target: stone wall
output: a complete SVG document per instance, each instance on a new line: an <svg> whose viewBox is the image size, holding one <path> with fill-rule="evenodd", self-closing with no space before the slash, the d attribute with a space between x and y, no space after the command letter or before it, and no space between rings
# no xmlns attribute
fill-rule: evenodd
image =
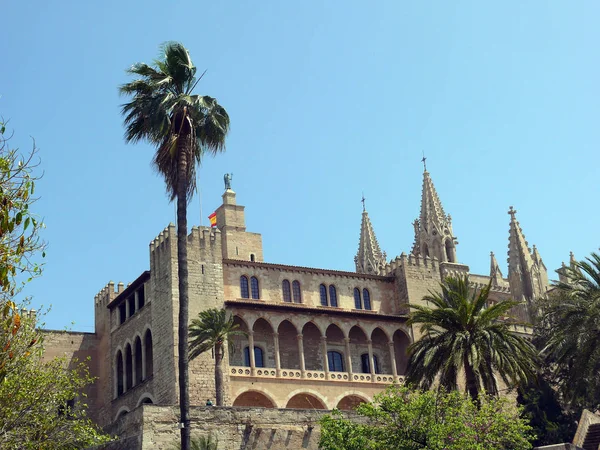
<svg viewBox="0 0 600 450"><path fill-rule="evenodd" d="M362 296L363 289L369 289L372 310L388 314L396 312L395 304L396 290L393 282L390 278L343 272L261 263L225 261L224 266L224 293L226 299L236 299L241 298L240 285L240 278L243 274L249 278L253 276L257 277L259 284L260 299L268 302L279 303L283 302L283 295L282 286L283 280L287 280L291 283L295 280L299 281L301 289L302 304L309 306L320 306L320 285L325 284L329 290L330 284L336 287L338 307L342 309L351 310L355 309L354 288L359 288Z"/></svg>
<svg viewBox="0 0 600 450"><path fill-rule="evenodd" d="M191 418L192 436L206 436L210 434L217 438L219 450L304 449L317 450L320 433L318 422L327 411L295 409L232 408L228 407L192 407L190 412ZM121 440L100 448L104 450L114 450L126 448L130 450L172 450L179 439L178 418L178 408L152 405L143 405L120 419L107 430L111 434L121 436Z"/></svg>

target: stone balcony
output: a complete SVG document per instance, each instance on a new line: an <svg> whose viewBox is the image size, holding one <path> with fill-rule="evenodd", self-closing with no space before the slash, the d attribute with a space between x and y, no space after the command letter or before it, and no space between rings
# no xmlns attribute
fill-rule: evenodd
<svg viewBox="0 0 600 450"><path fill-rule="evenodd" d="M230 366L230 377L257 378L307 380L327 382L377 383L381 384L404 383L404 377L400 375L395 376L391 374L349 373L347 372L330 372L310 370L303 371L296 369L282 369L278 370L274 368L252 368L245 366Z"/></svg>

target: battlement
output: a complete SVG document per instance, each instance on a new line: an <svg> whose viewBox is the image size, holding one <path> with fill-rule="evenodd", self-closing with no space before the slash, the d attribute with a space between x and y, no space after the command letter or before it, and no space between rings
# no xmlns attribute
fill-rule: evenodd
<svg viewBox="0 0 600 450"><path fill-rule="evenodd" d="M490 291L491 292L505 293L508 294L510 293L510 287L508 286L496 286L492 285ZM470 282L470 286L476 289L482 289L488 286L488 284L487 283L475 282Z"/></svg>
<svg viewBox="0 0 600 450"><path fill-rule="evenodd" d="M451 277L463 277L469 275L469 266L463 264L444 262L440 266L442 278Z"/></svg>
<svg viewBox="0 0 600 450"><path fill-rule="evenodd" d="M392 260L383 267L383 275L388 276L393 276L397 269L404 266L420 267L428 269L435 270L440 268L440 263L436 257L431 258L427 256L423 257L423 256L411 254L407 255L403 251L401 255Z"/></svg>
<svg viewBox="0 0 600 450"><path fill-rule="evenodd" d="M216 228L204 226L193 226L190 233L188 235L188 245L199 245L200 248L213 248L217 245L220 250L221 242L221 231ZM160 232L158 236L150 242L150 249L151 253L163 249L170 245L176 245L177 236L176 227L173 223L171 223Z"/></svg>
<svg viewBox="0 0 600 450"><path fill-rule="evenodd" d="M36 320L37 312L35 309L31 309L29 310L25 308L21 308L21 311L20 309L19 313L22 318L27 318L31 319L35 321Z"/></svg>
<svg viewBox="0 0 600 450"><path fill-rule="evenodd" d="M191 232L188 236L188 243L194 244L198 242L201 248L213 247L218 245L220 249L221 241L221 231L217 228L202 226L193 226Z"/></svg>
<svg viewBox="0 0 600 450"><path fill-rule="evenodd" d="M124 286L123 282L119 282L115 291L115 281L109 281L109 283L102 288L99 292L94 298L96 307L105 307L119 294L124 290Z"/></svg>
<svg viewBox="0 0 600 450"><path fill-rule="evenodd" d="M157 237L153 239L150 243L150 249L151 253L157 251L166 247L170 244L170 238L173 237L176 243L176 228L173 223L169 223L169 224L164 230L159 233Z"/></svg>

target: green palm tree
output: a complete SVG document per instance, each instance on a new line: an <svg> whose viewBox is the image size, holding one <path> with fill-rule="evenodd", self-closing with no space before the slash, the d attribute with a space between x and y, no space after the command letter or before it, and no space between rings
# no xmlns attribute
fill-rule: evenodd
<svg viewBox="0 0 600 450"><path fill-rule="evenodd" d="M586 260L574 262L572 267L566 268L567 282L557 282L556 288L544 305L541 326L546 335L545 344L542 354L555 369L554 374L558 380L563 395L571 404L596 410L600 405L600 383L597 376L600 371L600 254L592 253Z"/></svg>
<svg viewBox="0 0 600 450"><path fill-rule="evenodd" d="M225 138L229 128L229 118L224 108L212 97L192 94L200 78L196 77L196 68L193 64L187 49L179 43L170 42L163 44L161 57L152 66L138 62L127 71L137 79L120 87L120 93L132 97L131 101L122 106L125 129L125 141L135 143L143 139L156 147L153 163L156 169L164 178L171 201L177 200L177 238L178 260L179 316L178 328L179 377L181 421L184 425L181 431L183 450L189 450L189 389L187 333L188 317L188 269L186 240L187 236L187 206L193 195L196 184L196 167L206 153L215 154L224 150Z"/></svg>
<svg viewBox="0 0 600 450"><path fill-rule="evenodd" d="M215 398L217 406L223 406L224 388L222 364L224 353L224 346L228 345L232 352L232 337L239 335L247 335L243 331L239 330L239 325L234 323L233 316L228 316L226 310L213 308L199 313L198 319L193 319L189 328L190 346L190 351L189 358L192 360L201 354L212 349L214 352L215 368Z"/></svg>
<svg viewBox="0 0 600 450"><path fill-rule="evenodd" d="M447 277L441 285L441 293L432 293L422 298L434 306L410 305L414 310L411 314L408 324L419 324L423 337L409 347L407 382L428 389L438 379L441 387L450 390L458 389L457 379L463 372L466 382L466 391L475 401L483 390L486 394L497 395L498 391L496 376L499 375L508 386L533 379L536 363L536 353L532 344L526 339L510 331L508 322L500 319L519 303L512 301L501 301L488 307L488 300L491 284L479 290L471 288L467 277Z"/></svg>

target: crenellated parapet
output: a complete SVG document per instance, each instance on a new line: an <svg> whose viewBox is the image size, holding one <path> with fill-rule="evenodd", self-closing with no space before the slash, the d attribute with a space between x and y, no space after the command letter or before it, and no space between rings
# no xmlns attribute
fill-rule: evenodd
<svg viewBox="0 0 600 450"><path fill-rule="evenodd" d="M510 294L510 287L508 286L498 286L492 285L490 289L490 292L495 292L505 294ZM488 285L487 283L475 282L469 282L470 286L475 289L479 290L487 287Z"/></svg>
<svg viewBox="0 0 600 450"><path fill-rule="evenodd" d="M201 226L194 226L188 236L188 246L191 247L199 248L200 252L200 259L204 261L219 262L222 260L222 250L221 231L217 228Z"/></svg>
<svg viewBox="0 0 600 450"><path fill-rule="evenodd" d="M469 275L469 266L463 264L444 262L440 264L440 272L442 279L449 277L456 277L454 278L464 277Z"/></svg>
<svg viewBox="0 0 600 450"><path fill-rule="evenodd" d="M110 281L94 296L95 304L96 308L106 308L109 303L116 298L117 295L124 290L124 286L122 282L118 283L117 289L115 289L115 285L114 281Z"/></svg>
<svg viewBox="0 0 600 450"><path fill-rule="evenodd" d="M406 266L418 268L421 267L430 270L439 270L440 264L436 257L431 258L428 256L415 255L411 253L407 255L403 252L401 255L392 260L385 265L381 273L385 276L393 276L399 268Z"/></svg>

